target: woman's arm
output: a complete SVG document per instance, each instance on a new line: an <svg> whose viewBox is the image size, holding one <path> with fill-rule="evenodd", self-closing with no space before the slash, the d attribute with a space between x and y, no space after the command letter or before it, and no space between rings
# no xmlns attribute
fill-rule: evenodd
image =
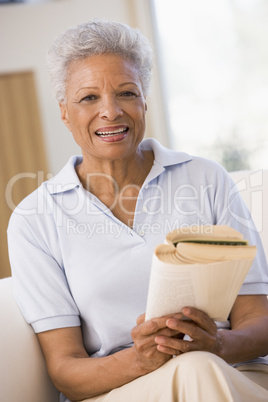
<svg viewBox="0 0 268 402"><path fill-rule="evenodd" d="M219 355L229 363L235 363L245 361L258 357L268 355L268 302L267 297L263 295L255 296L248 295L246 296L238 296L235 304L232 310L231 317L231 331L226 330L220 331L221 337L221 347Z"/></svg>
<svg viewBox="0 0 268 402"><path fill-rule="evenodd" d="M83 343L81 328L77 327L57 329L40 333L37 335L46 359L49 374L57 389L58 389L71 400L79 400L92 397L96 395L104 393L129 382L138 377L153 371L164 364L171 357L158 351L154 339L156 335L161 335L170 336L174 335L178 332L166 328L166 321L168 317L164 317L144 322L143 318L137 319L137 325L132 331L132 335L134 343L134 347L129 348L108 356L100 358L90 358L85 349Z"/></svg>
<svg viewBox="0 0 268 402"><path fill-rule="evenodd" d="M268 302L266 296L258 295L249 295L247 296L238 296L231 312L231 330L217 330L216 324L202 311L189 307L183 309L183 315L191 320L187 321L173 318L167 320L167 327L171 328L188 335L192 338L191 342L165 336L158 336L154 339L158 345L158 351L172 355L183 353L194 350L202 350L211 352L218 355L230 364L249 360L260 356L264 356L268 354L268 340L267 336L268 330Z"/></svg>

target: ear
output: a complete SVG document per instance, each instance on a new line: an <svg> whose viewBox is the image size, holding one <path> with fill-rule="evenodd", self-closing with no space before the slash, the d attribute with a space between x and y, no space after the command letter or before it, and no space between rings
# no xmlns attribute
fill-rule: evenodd
<svg viewBox="0 0 268 402"><path fill-rule="evenodd" d="M62 103L59 103L61 114L61 118L65 125L68 129L70 131L71 131L71 127L69 121L67 108L66 104Z"/></svg>

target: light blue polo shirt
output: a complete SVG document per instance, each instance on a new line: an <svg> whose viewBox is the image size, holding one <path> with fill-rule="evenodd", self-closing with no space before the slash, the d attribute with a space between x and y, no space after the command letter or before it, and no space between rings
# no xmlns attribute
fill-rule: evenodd
<svg viewBox="0 0 268 402"><path fill-rule="evenodd" d="M184 225L221 224L229 225L243 233L244 237L258 246L258 254L241 289L240 294L268 294L268 281L267 266L259 237L248 212L226 171L215 162L164 148L156 140L148 139L139 144L143 150L153 150L155 159L152 168L141 189L137 201L133 229L118 220L106 206L91 193L83 188L74 168L82 158L75 155L54 178L44 183L34 192L21 202L12 215L8 228L9 250L16 299L26 320L39 332L63 327L82 326L84 343L89 355L96 357L104 356L131 345L131 330L136 324L136 318L145 311L152 255L156 245L162 242L169 231Z"/></svg>

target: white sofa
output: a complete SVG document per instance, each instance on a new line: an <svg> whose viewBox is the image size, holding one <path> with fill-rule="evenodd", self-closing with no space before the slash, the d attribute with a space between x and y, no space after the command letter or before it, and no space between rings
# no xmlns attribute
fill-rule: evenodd
<svg viewBox="0 0 268 402"><path fill-rule="evenodd" d="M24 320L14 300L12 290L12 278L0 279L0 321L1 325L0 336L0 402L57 402L59 399L59 394L50 380L47 373L44 359L37 338L32 329ZM261 235L266 254L268 257L268 171L258 171L256 172L236 172L231 174L248 206L256 223Z"/></svg>
<svg viewBox="0 0 268 402"><path fill-rule="evenodd" d="M0 334L0 402L59 402L59 392L56 390L48 376L44 359L38 340L30 325L26 323L19 310L13 296L12 285L12 278L0 279L0 321L1 325Z"/></svg>

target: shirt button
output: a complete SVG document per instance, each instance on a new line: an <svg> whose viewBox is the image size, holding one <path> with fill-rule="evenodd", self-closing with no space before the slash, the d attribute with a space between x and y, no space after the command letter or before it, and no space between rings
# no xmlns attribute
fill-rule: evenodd
<svg viewBox="0 0 268 402"><path fill-rule="evenodd" d="M145 206L142 207L142 212L147 213L148 211L147 207Z"/></svg>
<svg viewBox="0 0 268 402"><path fill-rule="evenodd" d="M142 238L145 234L146 233L142 230L141 229L138 233Z"/></svg>
<svg viewBox="0 0 268 402"><path fill-rule="evenodd" d="M143 187L146 189L148 189L148 184L147 184Z"/></svg>

